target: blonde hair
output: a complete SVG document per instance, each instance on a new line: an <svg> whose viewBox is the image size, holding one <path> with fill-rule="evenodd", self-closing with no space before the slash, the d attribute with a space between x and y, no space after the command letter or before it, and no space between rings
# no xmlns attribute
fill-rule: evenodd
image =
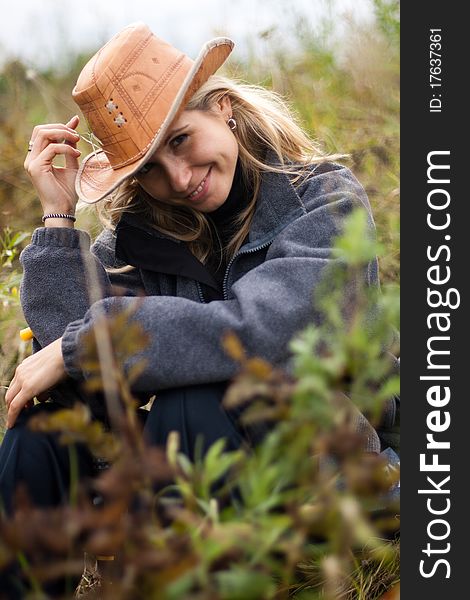
<svg viewBox="0 0 470 600"><path fill-rule="evenodd" d="M295 186L307 179L311 171L310 165L339 158L339 155L326 156L319 147L303 130L285 100L276 92L216 75L211 77L192 97L184 109L208 111L225 96L230 97L232 114L237 124L235 134L238 144L242 176L253 191L247 206L237 218L237 231L224 250L226 258L230 259L237 251L248 233L253 216L263 171L289 173ZM158 231L188 243L189 249L202 263L206 262L212 250L214 242L206 215L189 207L165 204L149 196L139 185L136 179L130 178L100 204L98 211L101 220L106 227L114 228L123 212L140 213ZM278 159L276 165L266 163L266 154L270 149Z"/></svg>

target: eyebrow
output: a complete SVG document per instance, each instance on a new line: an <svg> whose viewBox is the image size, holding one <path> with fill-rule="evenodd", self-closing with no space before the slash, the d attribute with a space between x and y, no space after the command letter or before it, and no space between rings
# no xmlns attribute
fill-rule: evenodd
<svg viewBox="0 0 470 600"><path fill-rule="evenodd" d="M172 130L167 136L165 140L165 145L168 143L173 136L184 130L188 127L188 124L185 124L185 125L177 129Z"/></svg>

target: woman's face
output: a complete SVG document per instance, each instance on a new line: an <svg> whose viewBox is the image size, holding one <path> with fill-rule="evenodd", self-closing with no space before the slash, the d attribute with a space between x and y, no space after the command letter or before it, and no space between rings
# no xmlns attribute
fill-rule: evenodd
<svg viewBox="0 0 470 600"><path fill-rule="evenodd" d="M235 137L227 122L232 113L229 97L225 97L208 111L196 110L184 110L171 125L163 143L136 175L139 185L152 197L168 204L189 206L204 213L212 212L222 205L228 197L232 184L238 156L238 145Z"/></svg>

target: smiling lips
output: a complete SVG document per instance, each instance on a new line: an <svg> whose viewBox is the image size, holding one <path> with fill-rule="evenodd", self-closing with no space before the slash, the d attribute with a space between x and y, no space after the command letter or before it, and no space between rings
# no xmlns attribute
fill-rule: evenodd
<svg viewBox="0 0 470 600"><path fill-rule="evenodd" d="M192 201L200 200L199 199L201 198L205 195L208 189L208 184L211 168L205 177L194 191L185 198Z"/></svg>

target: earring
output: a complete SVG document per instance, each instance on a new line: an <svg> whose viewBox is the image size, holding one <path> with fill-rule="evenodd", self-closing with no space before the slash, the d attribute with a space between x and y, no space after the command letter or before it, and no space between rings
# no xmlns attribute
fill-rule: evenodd
<svg viewBox="0 0 470 600"><path fill-rule="evenodd" d="M230 117L227 122L227 124L232 131L233 131L237 128L237 124L235 119L232 117Z"/></svg>

